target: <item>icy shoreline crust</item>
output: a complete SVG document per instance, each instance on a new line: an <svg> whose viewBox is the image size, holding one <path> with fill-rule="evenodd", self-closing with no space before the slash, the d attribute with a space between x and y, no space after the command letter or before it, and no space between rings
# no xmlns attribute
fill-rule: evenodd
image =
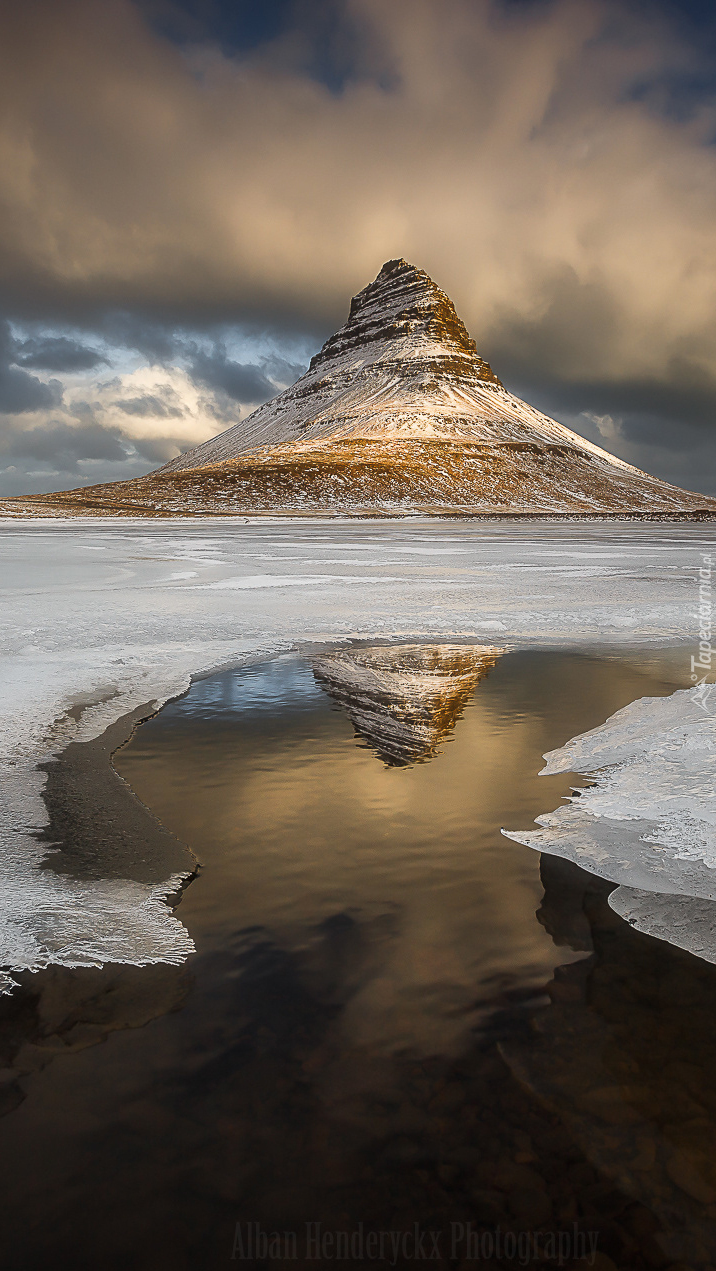
<svg viewBox="0 0 716 1271"><path fill-rule="evenodd" d="M0 817L0 842L2 846L2 910L0 914L0 948L3 968L0 972L0 995L10 993L16 984L12 973L41 970L53 964L69 967L102 967L106 962L141 966L158 963L181 964L195 947L183 924L174 917L168 901L191 875L191 871L175 872L161 882L152 884L125 878L77 878L45 867L52 858L53 845L39 838L49 825L48 811L42 796L48 779L34 760L15 758L4 773ZM95 720L77 728L75 740L88 740L103 733L106 715L101 705L95 708ZM56 752L43 756L44 760L56 758Z"/></svg>
<svg viewBox="0 0 716 1271"><path fill-rule="evenodd" d="M638 928L716 963L716 687L713 683L696 690L680 690L666 698L642 698L619 711L599 727L569 741L566 745L545 755L547 762L540 776L572 771L595 778L593 786L576 791L568 805L537 818L538 831L502 831L507 837L540 851L564 857L594 873L621 885L608 900L614 911Z"/></svg>

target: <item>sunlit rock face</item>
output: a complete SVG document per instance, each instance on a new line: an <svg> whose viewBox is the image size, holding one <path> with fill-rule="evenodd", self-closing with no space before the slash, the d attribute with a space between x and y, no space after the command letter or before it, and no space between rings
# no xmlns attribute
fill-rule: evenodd
<svg viewBox="0 0 716 1271"><path fill-rule="evenodd" d="M328 654L313 660L313 670L318 682L345 710L358 734L388 766L402 766L428 760L434 756L440 742L450 734L480 681L495 664L503 650L483 645L412 644L399 646L362 648Z"/></svg>
<svg viewBox="0 0 716 1271"><path fill-rule="evenodd" d="M167 463L161 471L177 471L223 461L260 447L338 438L430 437L443 436L491 439L505 389L486 361L480 357L451 300L426 273L402 260L387 261L375 279L351 300L349 318L312 359L309 369L295 384L228 431ZM508 433L514 440L523 440L524 427L514 423Z"/></svg>

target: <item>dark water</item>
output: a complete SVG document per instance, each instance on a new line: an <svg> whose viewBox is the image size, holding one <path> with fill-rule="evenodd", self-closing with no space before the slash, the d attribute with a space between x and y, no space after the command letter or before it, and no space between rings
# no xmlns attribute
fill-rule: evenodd
<svg viewBox="0 0 716 1271"><path fill-rule="evenodd" d="M294 657L206 679L142 728L116 758L116 767L161 820L193 848L203 865L177 910L198 945L187 966L50 972L24 977L21 993L0 1004L1 1097L2 1266L214 1268L241 1258L276 1267L337 1260L372 1266L415 1261L415 1223L435 1266L561 1265L582 1267L596 1240L597 1267L707 1267L716 1262L716 968L630 929L607 908L608 884L500 837L499 826L525 827L567 793L575 777L537 778L541 755L639 696L667 694L684 681L683 653L635 657L525 653L503 656L470 693L429 705L446 735L417 762L386 764L371 744L370 722L362 738L306 662Z"/></svg>

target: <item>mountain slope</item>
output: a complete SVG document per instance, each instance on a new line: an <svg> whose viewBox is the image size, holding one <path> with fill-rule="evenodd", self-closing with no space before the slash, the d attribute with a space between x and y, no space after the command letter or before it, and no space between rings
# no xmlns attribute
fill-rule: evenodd
<svg viewBox="0 0 716 1271"><path fill-rule="evenodd" d="M165 515L273 511L398 513L402 511L600 515L716 515L716 500L669 485L612 456L509 393L479 353L450 300L426 274L403 260L387 261L374 281L353 298L347 322L326 342L297 383L218 436L174 459L147 477L24 500L6 500L27 514L142 513Z"/></svg>
<svg viewBox="0 0 716 1271"><path fill-rule="evenodd" d="M344 437L453 436L488 439L490 418L504 427L500 402L510 396L478 352L449 299L426 274L401 260L386 263L375 280L352 300L348 320L312 359L309 369L295 384L228 431L167 463L162 471L175 471L232 458L259 447ZM486 420L479 434L474 431L477 418ZM518 424L515 439L522 437Z"/></svg>

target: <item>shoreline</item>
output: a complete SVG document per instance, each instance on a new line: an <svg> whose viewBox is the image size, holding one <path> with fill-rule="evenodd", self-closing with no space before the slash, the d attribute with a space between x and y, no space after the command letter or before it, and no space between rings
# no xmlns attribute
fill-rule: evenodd
<svg viewBox="0 0 716 1271"><path fill-rule="evenodd" d="M37 834L38 841L47 845L48 853L39 868L77 879L124 879L156 886L179 874L185 877L183 885L166 900L172 907L179 902L182 889L198 874L199 862L190 848L168 831L117 772L112 761L114 754L126 744L140 725L162 709L150 701L119 717L98 737L88 741L72 741L54 757L36 766L48 776L41 796L47 810L49 824Z"/></svg>
<svg viewBox="0 0 716 1271"><path fill-rule="evenodd" d="M168 830L114 767L113 757L132 737L141 724L154 717L166 704L184 695L185 689L158 700L148 701L112 720L100 735L87 741L69 741L61 750L35 764L35 771L45 776L45 787L38 792L47 813L48 823L31 835L43 853L34 864L39 874L78 886L119 886L153 891L160 910L170 914L178 909L184 890L200 873L200 863L194 851ZM145 956L112 956L111 945L88 965L98 967L182 962L193 949L191 937L177 917L169 921L181 929L183 950L178 956L171 941L167 954ZM326 641L302 641L289 652L304 658L330 647L405 644L405 634L398 638L388 635ZM410 638L413 643L434 642L436 637L417 632ZM235 663L237 670L256 660L243 658ZM649 915L641 921L640 929L650 932ZM451 644L468 643L467 636L452 637ZM220 670L216 667L190 679L203 678ZM11 976L22 972L20 966L6 968ZM290 651L283 649L268 653L269 659ZM588 656L598 651L585 648L580 651ZM80 966L82 961L69 960L68 966ZM27 972L42 968L27 966ZM89 702L80 715L93 706Z"/></svg>
<svg viewBox="0 0 716 1271"><path fill-rule="evenodd" d="M107 507L99 503L86 505L86 510L78 510L76 506L54 506L22 496L14 496L25 505L20 511L8 506L14 498L0 500L0 520L25 522L38 520L61 521L76 521L116 519L134 519L142 521L193 521L205 519L245 522L271 520L326 521L344 523L355 521L451 521L541 523L677 523L696 524L716 522L716 513L710 509L656 513L648 511L583 513L551 511L479 511L467 508L438 509L424 508L394 509L357 509L345 510L325 509L303 510L296 508L238 509L234 510L209 508L181 511L117 505Z"/></svg>

